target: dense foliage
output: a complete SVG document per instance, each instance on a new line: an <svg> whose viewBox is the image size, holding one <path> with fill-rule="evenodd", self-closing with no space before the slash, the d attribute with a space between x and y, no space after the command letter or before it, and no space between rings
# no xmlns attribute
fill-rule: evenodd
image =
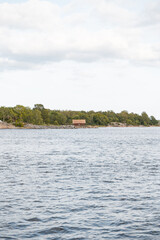
<svg viewBox="0 0 160 240"><path fill-rule="evenodd" d="M99 112L89 111L88 112L84 111L67 111L53 110L47 109L41 104L35 104L33 109L19 105L12 107L0 107L0 120L10 123L14 123L17 126L23 126L23 124L28 123L40 125L44 124L61 125L71 124L73 119L86 119L87 125L99 125L106 126L115 122L120 123L124 123L128 125L132 125L137 126L142 125L146 126L151 125L157 125L158 123L154 116L149 117L144 111L141 115L133 113L128 113L127 111L123 111L120 113L116 113L112 111Z"/></svg>

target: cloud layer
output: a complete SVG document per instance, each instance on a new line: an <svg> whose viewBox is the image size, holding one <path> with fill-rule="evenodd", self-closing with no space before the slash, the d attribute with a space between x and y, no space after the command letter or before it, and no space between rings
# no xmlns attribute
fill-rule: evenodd
<svg viewBox="0 0 160 240"><path fill-rule="evenodd" d="M128 6L126 0L113 1L99 0L83 0L79 1L75 0L69 1L68 4L59 6L51 1L37 0L28 0L30 1L15 4L3 3L0 4L0 69L19 68L29 68L50 62L55 62L67 60L86 62L92 62L102 60L113 61L119 59L146 64L159 65L160 61L160 1L155 1L151 5L144 4L144 8L138 12L134 4Z"/></svg>

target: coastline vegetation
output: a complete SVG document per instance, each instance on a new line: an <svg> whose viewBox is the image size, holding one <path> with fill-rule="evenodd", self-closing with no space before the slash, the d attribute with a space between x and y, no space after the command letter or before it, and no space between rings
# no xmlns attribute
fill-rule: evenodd
<svg viewBox="0 0 160 240"><path fill-rule="evenodd" d="M128 113L127 111L123 111L119 113L115 113L114 111L97 111L99 112L91 111L76 111L66 110L68 111L54 110L47 109L41 104L35 104L33 109L20 105L13 107L0 107L0 120L4 122L11 123L18 127L23 127L26 123L37 125L68 125L72 124L72 119L86 119L86 124L92 126L96 125L101 126L107 126L113 123L122 123L127 125L138 126L142 125L145 126L154 126L158 125L157 119L153 116L148 116L146 112L142 112L141 115L134 113Z"/></svg>

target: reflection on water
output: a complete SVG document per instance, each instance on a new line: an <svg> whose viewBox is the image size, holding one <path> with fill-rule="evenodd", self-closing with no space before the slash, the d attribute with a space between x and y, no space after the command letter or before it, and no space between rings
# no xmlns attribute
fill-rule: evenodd
<svg viewBox="0 0 160 240"><path fill-rule="evenodd" d="M160 240L160 128L100 128L98 129L49 130L0 130L0 137L0 239L33 239L37 240L52 239L64 239L68 240L79 239L125 239L156 240Z"/></svg>

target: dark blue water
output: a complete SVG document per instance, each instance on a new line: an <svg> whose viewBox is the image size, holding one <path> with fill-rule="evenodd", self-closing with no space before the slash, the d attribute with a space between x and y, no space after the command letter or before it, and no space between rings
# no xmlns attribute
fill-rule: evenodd
<svg viewBox="0 0 160 240"><path fill-rule="evenodd" d="M125 239L156 240L160 240L160 128L101 128L97 129L49 130L0 130L0 239L15 239L56 240L63 239L68 240L89 239L93 240L108 239Z"/></svg>

